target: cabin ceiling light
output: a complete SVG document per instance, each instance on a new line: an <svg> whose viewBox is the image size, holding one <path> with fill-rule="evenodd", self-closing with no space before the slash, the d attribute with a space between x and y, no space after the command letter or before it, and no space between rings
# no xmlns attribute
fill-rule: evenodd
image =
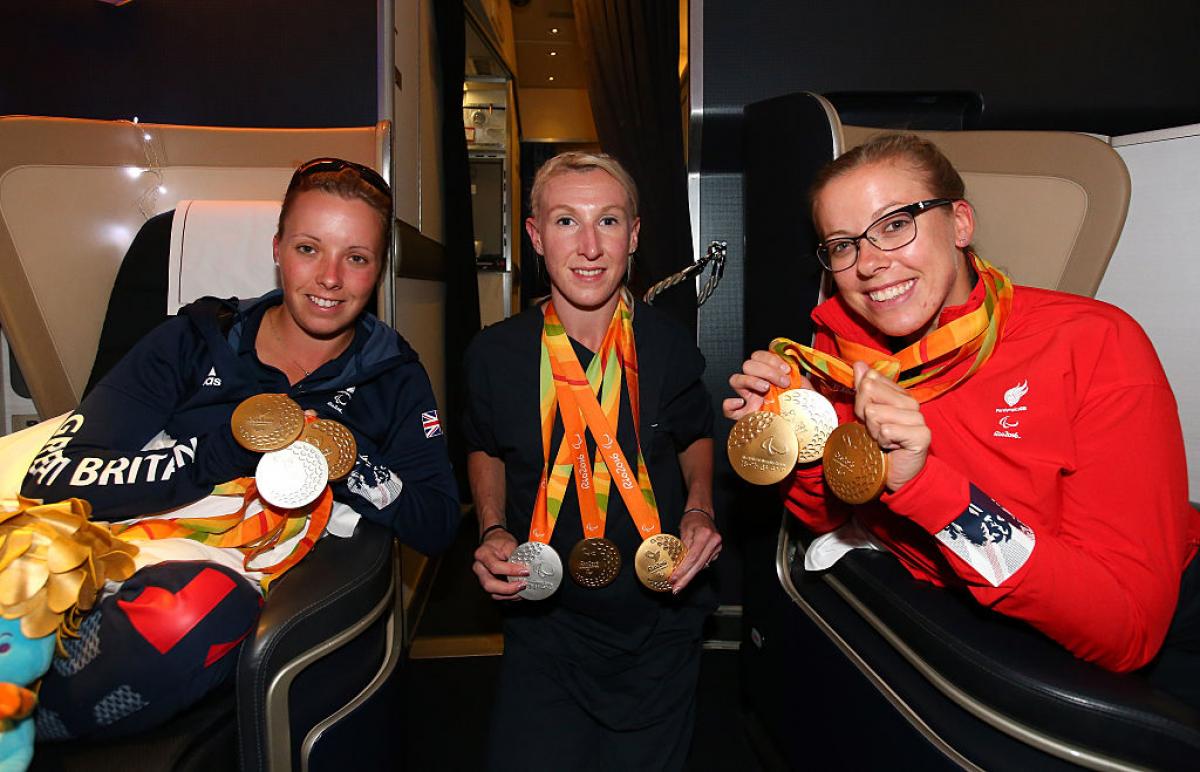
<svg viewBox="0 0 1200 772"><path fill-rule="evenodd" d="M555 35L559 34L559 28L555 27L549 29L550 34Z"/></svg>
<svg viewBox="0 0 1200 772"><path fill-rule="evenodd" d="M558 52L553 50L549 52L549 56L553 57L559 55L556 53Z"/></svg>
<svg viewBox="0 0 1200 772"><path fill-rule="evenodd" d="M549 82L550 81L554 81L555 80L555 76L552 75L548 77Z"/></svg>

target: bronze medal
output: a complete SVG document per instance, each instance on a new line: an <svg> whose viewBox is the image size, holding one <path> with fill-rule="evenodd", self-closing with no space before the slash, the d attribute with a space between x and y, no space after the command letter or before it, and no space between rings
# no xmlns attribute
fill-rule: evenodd
<svg viewBox="0 0 1200 772"><path fill-rule="evenodd" d="M831 433L837 426L838 421L835 409L828 399L812 389L792 389L782 392L777 398L780 415L791 424L796 433L798 446L797 459L798 463L809 463L821 459L825 445Z"/></svg>
<svg viewBox="0 0 1200 772"><path fill-rule="evenodd" d="M621 560L619 550L613 542L605 538L590 538L581 540L575 544L568 558L568 569L573 579L584 588L601 588L611 583L619 575Z"/></svg>
<svg viewBox="0 0 1200 772"><path fill-rule="evenodd" d="M851 504L862 504L873 500L881 494L885 486L887 474L887 456L862 424L852 422L843 424L833 431L826 444L823 459L824 474L829 489L840 499Z"/></svg>
<svg viewBox="0 0 1200 772"><path fill-rule="evenodd" d="M635 557L635 570L640 582L649 589L659 592L666 592L672 590L668 581L677 566L683 561L687 551L681 540L672 534L659 533L644 540L637 550Z"/></svg>
<svg viewBox="0 0 1200 772"><path fill-rule="evenodd" d="M303 410L285 394L260 394L248 398L238 405L231 417L231 427L235 440L243 447L254 452L268 452L281 450L289 445L299 437L304 427L305 419Z"/></svg>
<svg viewBox="0 0 1200 772"><path fill-rule="evenodd" d="M796 433L789 422L776 413L764 411L747 414L738 420L730 432L727 442L727 452L732 467L739 476L753 484L764 485L778 482L784 479L796 465L798 448Z"/></svg>
<svg viewBox="0 0 1200 772"><path fill-rule="evenodd" d="M357 457L357 448L354 436L345 426L336 421L328 419L318 419L305 426L301 439L315 446L324 454L329 466L329 479L334 482L345 478L353 468Z"/></svg>

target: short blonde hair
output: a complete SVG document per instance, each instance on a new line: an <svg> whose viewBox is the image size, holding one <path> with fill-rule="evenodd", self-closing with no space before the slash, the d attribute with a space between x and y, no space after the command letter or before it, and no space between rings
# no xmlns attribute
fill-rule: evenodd
<svg viewBox="0 0 1200 772"><path fill-rule="evenodd" d="M613 157L604 153L595 154L582 151L568 151L557 155L544 163L539 169L534 179L530 195L530 204L533 217L538 218L542 190L551 178L570 172L585 172L596 169L606 172L618 182L626 192L631 217L637 218L639 201L636 184L627 170Z"/></svg>

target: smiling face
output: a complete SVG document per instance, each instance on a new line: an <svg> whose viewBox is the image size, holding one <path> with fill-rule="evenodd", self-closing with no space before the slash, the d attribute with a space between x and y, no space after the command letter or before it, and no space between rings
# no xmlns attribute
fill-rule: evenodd
<svg viewBox="0 0 1200 772"><path fill-rule="evenodd" d="M295 196L279 235L275 237L273 253L280 272L285 313L280 318L281 322L294 324L311 337L328 340L350 332L355 321L373 295L384 257L384 237L380 215L364 201L310 189Z"/></svg>
<svg viewBox="0 0 1200 772"><path fill-rule="evenodd" d="M637 249L640 220L631 214L628 195L620 183L604 170L594 168L584 171L565 171L549 178L541 189L537 216L526 219L526 228L535 249L544 258L556 310L560 313L601 311L611 315L626 274L629 256Z"/></svg>
<svg viewBox="0 0 1200 772"><path fill-rule="evenodd" d="M951 206L932 209L916 218L917 236L911 244L893 251L881 251L865 238L859 241L859 259L853 267L833 274L834 283L845 302L869 324L887 336L911 343L929 333L943 308L965 302L971 293L972 280L962 248L969 244L974 228L973 213L968 203L957 199ZM860 166L833 178L820 190L813 207L814 219L821 239L857 236L876 219L902 206L936 197L921 173L899 159Z"/></svg>

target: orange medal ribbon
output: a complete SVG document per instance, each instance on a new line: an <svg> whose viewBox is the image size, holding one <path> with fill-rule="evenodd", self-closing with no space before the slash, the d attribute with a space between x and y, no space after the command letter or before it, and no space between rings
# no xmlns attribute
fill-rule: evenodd
<svg viewBox="0 0 1200 772"><path fill-rule="evenodd" d="M530 529L530 540L548 543L561 502L561 485L554 484L561 468L574 469L586 539L603 536L608 486L613 479L643 539L660 532L661 527L647 468L640 447L637 356L633 338L631 302L624 292L599 351L585 375L551 301L545 304L542 355L542 429L544 456L547 460L556 407L563 417L565 435L555 458L555 472L544 469ZM636 476L617 441L615 427L619 419L620 377L622 373L628 386L632 416L639 447ZM588 475L585 430L591 433L597 444L594 474ZM606 406L602 408L592 384L601 373L604 381L602 395Z"/></svg>
<svg viewBox="0 0 1200 772"><path fill-rule="evenodd" d="M329 485L313 503L298 509L279 509L262 500L262 511L249 518L245 514L250 504L258 495L254 478L240 478L219 487L223 489L239 489L243 491L243 502L238 511L226 515L191 518L152 518L129 524L112 526L112 533L128 541L153 540L167 538L187 538L210 546L239 549L244 555L244 568L265 574L260 583L265 592L272 581L300 561L312 548L324 530L330 518L333 499ZM271 566L250 568L249 564L258 556L299 533L302 529L304 534L289 555Z"/></svg>

